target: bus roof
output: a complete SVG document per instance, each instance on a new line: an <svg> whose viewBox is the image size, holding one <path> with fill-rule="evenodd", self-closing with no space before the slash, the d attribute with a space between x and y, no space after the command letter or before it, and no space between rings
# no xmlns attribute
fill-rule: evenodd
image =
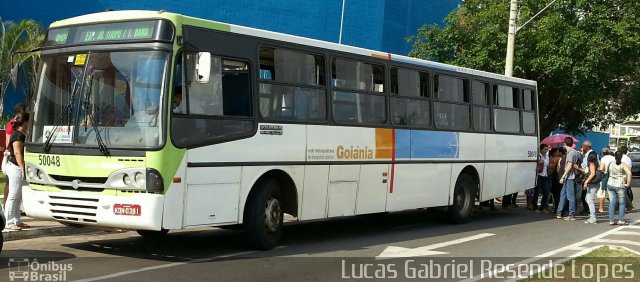
<svg viewBox="0 0 640 282"><path fill-rule="evenodd" d="M181 23L231 32L241 34L305 45L350 53L417 65L423 66L438 70L465 73L472 75L528 85L536 87L535 81L482 71L441 63L367 49L297 36L236 25L198 18L162 11L125 10L127 11L111 11L89 14L53 22L49 27L53 28L74 25L95 23L145 19L166 19L176 23Z"/></svg>

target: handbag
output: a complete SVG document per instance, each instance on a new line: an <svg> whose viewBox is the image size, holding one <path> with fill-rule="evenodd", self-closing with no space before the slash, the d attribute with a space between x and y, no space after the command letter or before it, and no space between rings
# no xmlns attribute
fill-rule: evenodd
<svg viewBox="0 0 640 282"><path fill-rule="evenodd" d="M596 170L595 176L594 177L590 182L590 184L596 184L601 182L604 175L604 172L600 170Z"/></svg>

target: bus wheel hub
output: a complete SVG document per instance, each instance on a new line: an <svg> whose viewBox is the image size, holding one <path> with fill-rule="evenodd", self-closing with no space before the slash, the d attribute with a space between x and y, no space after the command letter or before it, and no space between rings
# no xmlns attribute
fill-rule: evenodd
<svg viewBox="0 0 640 282"><path fill-rule="evenodd" d="M280 204L277 199L272 197L267 200L265 211L265 224L267 232L274 232L278 230L280 226L281 210Z"/></svg>

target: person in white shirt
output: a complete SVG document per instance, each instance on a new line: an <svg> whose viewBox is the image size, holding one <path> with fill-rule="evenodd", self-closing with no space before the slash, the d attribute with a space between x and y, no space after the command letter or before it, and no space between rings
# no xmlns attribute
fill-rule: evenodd
<svg viewBox="0 0 640 282"><path fill-rule="evenodd" d="M621 146L619 150L623 153L621 161L627 165L630 171L632 167L632 163L631 159L627 156L628 150L629 149L625 146ZM626 208L628 212L633 211L634 207L632 202L633 194L631 188L627 189L626 200Z"/></svg>
<svg viewBox="0 0 640 282"><path fill-rule="evenodd" d="M599 204L599 208L598 213L604 213L604 200L608 197L607 186L609 175L608 173L604 174L601 182L600 191L598 192ZM603 156L600 161L600 171L606 171L610 164L615 161L614 153L608 148L603 149Z"/></svg>
<svg viewBox="0 0 640 282"><path fill-rule="evenodd" d="M535 189L531 200L532 208L536 213L549 212L549 198L551 187L551 180L548 173L549 159L548 150L549 152L549 146L546 144L540 144L540 153L538 157L538 167L537 186L533 189ZM539 207L537 206L539 194L542 193L542 200Z"/></svg>

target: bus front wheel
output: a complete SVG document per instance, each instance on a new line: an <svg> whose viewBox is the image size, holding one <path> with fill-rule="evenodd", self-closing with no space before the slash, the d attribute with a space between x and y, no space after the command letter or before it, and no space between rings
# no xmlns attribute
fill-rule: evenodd
<svg viewBox="0 0 640 282"><path fill-rule="evenodd" d="M169 230L167 229L162 229L158 231L150 230L137 230L137 233L141 236L146 239L157 240L165 238Z"/></svg>
<svg viewBox="0 0 640 282"><path fill-rule="evenodd" d="M453 196L453 202L451 206L449 206L447 212L450 219L454 223L463 223L468 221L472 213L474 207L475 187L474 181L470 175L466 174L461 174L458 178L455 185Z"/></svg>
<svg viewBox="0 0 640 282"><path fill-rule="evenodd" d="M281 236L283 223L283 215L284 215L279 186L277 181L273 179L269 179L261 182L248 197L244 214L244 231L248 242L253 248L267 250L274 248L277 244Z"/></svg>

